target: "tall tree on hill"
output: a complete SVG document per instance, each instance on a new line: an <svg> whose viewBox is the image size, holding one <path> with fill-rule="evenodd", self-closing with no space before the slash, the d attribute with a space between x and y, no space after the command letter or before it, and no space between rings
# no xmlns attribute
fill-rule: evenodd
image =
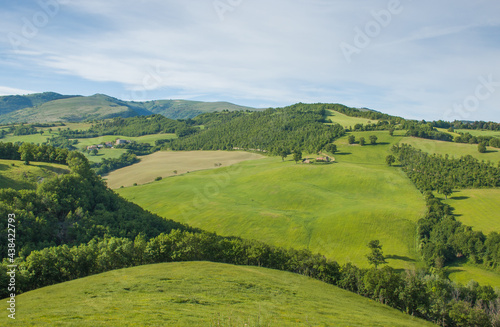
<svg viewBox="0 0 500 327"><path fill-rule="evenodd" d="M373 135L369 136L370 141L372 145L374 145L377 143L378 137L376 135Z"/></svg>
<svg viewBox="0 0 500 327"><path fill-rule="evenodd" d="M283 162L284 160L290 153L291 152L287 149L281 149L278 152L278 154L282 159Z"/></svg>
<svg viewBox="0 0 500 327"><path fill-rule="evenodd" d="M478 146L478 151L481 153L485 153L486 151L486 147L484 143L479 143Z"/></svg>
<svg viewBox="0 0 500 327"><path fill-rule="evenodd" d="M359 144L362 146L366 145L365 144L365 138L364 137L360 137L359 140Z"/></svg>
<svg viewBox="0 0 500 327"><path fill-rule="evenodd" d="M383 254L382 247L379 240L373 240L368 243L368 246L371 251L372 252L367 255L366 256L370 264L374 265L376 269L380 264L385 264L387 263Z"/></svg>
<svg viewBox="0 0 500 327"><path fill-rule="evenodd" d="M337 146L334 144L330 144L332 143L328 144L327 144L325 148L325 151L329 152L333 154L335 154L336 151L337 153Z"/></svg>
<svg viewBox="0 0 500 327"><path fill-rule="evenodd" d="M19 153L21 154L21 160L23 160L25 164L25 165L29 165L30 161L33 161L35 158L35 148L34 144L25 142L21 145L19 149Z"/></svg>
<svg viewBox="0 0 500 327"><path fill-rule="evenodd" d="M293 159L296 163L302 160L302 152L299 150L295 150L293 153Z"/></svg>
<svg viewBox="0 0 500 327"><path fill-rule="evenodd" d="M355 136L353 135L349 135L348 139L348 143L350 144L354 144L355 142Z"/></svg>
<svg viewBox="0 0 500 327"><path fill-rule="evenodd" d="M396 159L394 155L388 155L386 158L386 162L390 167L396 160Z"/></svg>

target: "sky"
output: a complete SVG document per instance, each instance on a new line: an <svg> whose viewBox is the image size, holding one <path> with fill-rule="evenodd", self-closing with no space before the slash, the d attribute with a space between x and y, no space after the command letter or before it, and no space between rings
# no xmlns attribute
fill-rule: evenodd
<svg viewBox="0 0 500 327"><path fill-rule="evenodd" d="M23 94L50 91L66 94L90 95L101 93L125 100L180 99L207 101L226 101L259 108L280 107L297 103L340 103L354 107L364 107L407 118L431 120L483 120L500 122L500 2L492 0L415 1L409 0L189 0L32 0L0 0L0 95Z"/></svg>

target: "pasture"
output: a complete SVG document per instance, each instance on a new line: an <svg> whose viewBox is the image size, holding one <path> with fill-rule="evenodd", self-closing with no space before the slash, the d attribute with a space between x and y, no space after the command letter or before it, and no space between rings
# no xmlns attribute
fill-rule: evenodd
<svg viewBox="0 0 500 327"><path fill-rule="evenodd" d="M7 318L7 313L0 316L1 326L28 325L48 326L241 326L429 326L433 324L404 314L381 304L316 280L291 273L257 267L228 265L205 262L182 262L142 266L112 271L43 288L16 296L16 320Z"/></svg>
<svg viewBox="0 0 500 327"><path fill-rule="evenodd" d="M368 266L365 256L368 252L367 242L379 238L391 265L397 268L413 267L417 256L415 242L416 222L425 213L425 202L420 193L399 169L385 165L385 156L388 145L372 146L359 147L350 154L336 155L338 163L323 165L296 164L292 161L274 157L243 162L230 167L192 173L171 178L145 185L116 190L120 195L159 215L227 236L233 235L251 239L256 239L279 246L310 249L342 263L351 262L363 267ZM362 154L354 155L358 150L363 151L381 151L380 157L362 165L354 162L364 159ZM127 168L113 172L118 181L133 175L137 182L138 173L148 170L135 165L122 177L116 177Z"/></svg>
<svg viewBox="0 0 500 327"><path fill-rule="evenodd" d="M137 164L114 171L110 173L105 177L110 188L118 188L122 186L132 186L135 182L139 185L154 181L156 177L165 177L184 174L190 172L207 169L214 169L219 163L223 168L245 160L253 160L263 158L262 155L247 152L237 151L225 152L227 151L188 151L182 152L164 151L160 151L147 156L140 157L142 161Z"/></svg>
<svg viewBox="0 0 500 327"><path fill-rule="evenodd" d="M458 264L453 264L446 268L449 278L456 283L466 285L469 281L473 280L477 282L482 285L489 285L495 288L500 288L500 274L494 271L489 270L481 267L470 264Z"/></svg>
<svg viewBox="0 0 500 327"><path fill-rule="evenodd" d="M379 121L377 120L372 120L364 118L358 117L351 117L338 112L333 110L327 110L331 113L330 114L327 118L327 119L331 119L334 123L337 123L346 128L353 127L357 124L364 124L364 125L372 123L376 123Z"/></svg>
<svg viewBox="0 0 500 327"><path fill-rule="evenodd" d="M468 133L474 136L490 136L498 138L500 138L500 131L480 130L459 129L458 129L456 129L455 132L460 133Z"/></svg>
<svg viewBox="0 0 500 327"><path fill-rule="evenodd" d="M466 225L472 226L474 230L482 231L483 233L487 234L494 231L500 233L500 189L464 189L462 190L455 190L453 194L445 202L454 208L454 214L458 215L457 219Z"/></svg>
<svg viewBox="0 0 500 327"><path fill-rule="evenodd" d="M69 173L69 170L67 166L58 164L35 162L30 162L30 165L24 165L24 161L10 160L0 160L0 188L12 188L17 190L24 189L36 189L37 184L43 181L43 180L60 174Z"/></svg>
<svg viewBox="0 0 500 327"><path fill-rule="evenodd" d="M489 160L493 162L500 162L500 149L487 146L487 153L478 153L478 144L467 144L432 140L410 137L404 137L400 143L405 143L429 153L435 153L444 155L447 154L451 157L459 158L460 156L470 155L480 160Z"/></svg>

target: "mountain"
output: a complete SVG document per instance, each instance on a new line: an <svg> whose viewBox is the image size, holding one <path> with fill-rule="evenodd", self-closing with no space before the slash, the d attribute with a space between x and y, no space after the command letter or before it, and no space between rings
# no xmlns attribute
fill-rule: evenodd
<svg viewBox="0 0 500 327"><path fill-rule="evenodd" d="M256 110L253 108L241 106L226 102L208 102L181 100L159 100L140 102L122 100L102 94L97 94L90 96L66 95L50 92L19 96L17 95L0 97L0 123L31 122L54 122L58 121L73 122L120 117L128 117L159 114L172 119L185 119L192 118L202 113L226 110L232 111L239 110Z"/></svg>

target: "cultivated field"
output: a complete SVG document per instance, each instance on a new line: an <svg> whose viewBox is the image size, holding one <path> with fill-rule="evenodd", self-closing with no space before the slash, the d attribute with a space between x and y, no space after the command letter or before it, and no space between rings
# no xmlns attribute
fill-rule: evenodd
<svg viewBox="0 0 500 327"><path fill-rule="evenodd" d="M126 198L159 215L224 235L233 235L259 240L280 246L309 249L323 254L342 263L350 261L364 267L368 266L365 256L368 252L367 243L375 238L380 240L391 265L398 268L412 267L416 258L415 240L416 222L425 213L425 202L420 193L399 169L385 165L386 152L390 144L371 146L349 146L349 152L342 147L343 154L336 155L337 163L326 165L315 165L297 164L290 160L283 162L276 157L244 162L231 167L193 173L141 186L119 189L119 193ZM363 151L381 152L372 160L365 161ZM133 176L143 170L135 166L126 176ZM383 132L389 140L388 132ZM125 170L117 170L115 175Z"/></svg>
<svg viewBox="0 0 500 327"><path fill-rule="evenodd" d="M500 161L500 149L491 147L487 147L487 153L478 153L478 144L466 144L450 142L439 141L410 137L404 137L400 143L405 143L429 153L436 153L444 155L447 154L456 158L467 155L470 155L480 160L489 160L495 162Z"/></svg>
<svg viewBox="0 0 500 327"><path fill-rule="evenodd" d="M201 262L185 262L143 266L118 270L47 287L16 296L16 320L9 319L6 314L0 315L0 325L5 326L17 325L58 326L265 326L433 326L431 324L365 298L313 279L295 274L262 268Z"/></svg>
<svg viewBox="0 0 500 327"><path fill-rule="evenodd" d="M30 165L24 165L24 161L10 160L0 160L0 188L27 189L35 189L37 184L47 178L55 176L59 174L69 173L69 170L67 166L63 165L48 163L30 162Z"/></svg>
<svg viewBox="0 0 500 327"><path fill-rule="evenodd" d="M226 167L242 161L258 159L263 158L263 156L252 153L237 151L228 152L222 151L187 151L183 152L161 151L150 155L141 157L141 162L137 164L114 171L106 176L109 188L118 188L122 186L130 186L137 182L138 185L152 182L157 177L166 177L175 175L179 175L194 171L215 168L220 163L222 167Z"/></svg>

